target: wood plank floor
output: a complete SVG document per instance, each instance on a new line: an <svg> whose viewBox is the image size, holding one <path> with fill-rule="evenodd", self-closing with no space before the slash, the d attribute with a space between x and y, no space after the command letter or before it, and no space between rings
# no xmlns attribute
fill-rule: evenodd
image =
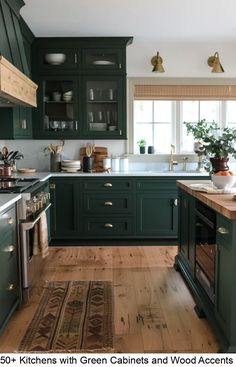
<svg viewBox="0 0 236 367"><path fill-rule="evenodd" d="M3 334L0 338L0 352L14 352L18 345L38 305L44 283L51 280L108 280L112 282L114 293L114 348L117 352L126 353L153 353L158 352L213 353L218 351L219 345L207 321L198 318L194 311L194 301L179 273L173 269L174 257L176 253L176 247L157 247L153 246L141 247L97 247L58 247L50 249L50 254L46 261L46 266L41 278L33 289L30 302L19 310L15 312Z"/></svg>

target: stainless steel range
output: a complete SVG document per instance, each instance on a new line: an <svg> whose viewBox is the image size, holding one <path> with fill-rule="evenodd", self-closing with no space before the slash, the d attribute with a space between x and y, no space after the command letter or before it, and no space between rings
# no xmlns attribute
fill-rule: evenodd
<svg viewBox="0 0 236 367"><path fill-rule="evenodd" d="M50 206L50 198L48 182L40 182L40 180L36 178L26 178L0 177L0 193L21 193L21 199L19 200L17 209L18 225L19 254L21 274L22 294L23 303L28 301L31 289L37 279L42 273L43 266L45 261L40 254L34 254L35 238L37 234L36 227L43 214L47 211Z"/></svg>

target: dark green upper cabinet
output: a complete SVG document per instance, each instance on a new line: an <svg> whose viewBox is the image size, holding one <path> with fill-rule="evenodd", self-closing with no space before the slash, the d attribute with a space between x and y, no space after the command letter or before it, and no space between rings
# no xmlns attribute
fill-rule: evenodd
<svg viewBox="0 0 236 367"><path fill-rule="evenodd" d="M41 139L45 138L68 139L72 138L77 139L81 133L82 128L81 123L82 120L80 110L80 95L79 90L81 89L79 79L73 76L48 76L48 75L43 78L39 78L38 83L38 107L34 112L35 120L39 122L34 125L34 135Z"/></svg>
<svg viewBox="0 0 236 367"><path fill-rule="evenodd" d="M132 37L86 37L84 38L38 38L34 40L32 49L33 75L39 86L38 99L38 109L34 111L35 125L33 132L34 138L43 139L53 138L82 139L94 138L99 139L126 139L126 46L132 42ZM71 85L69 89L63 87L71 80ZM59 94L58 101L54 100L55 91ZM66 98L66 92L71 93L72 98ZM56 83L60 80L60 84Z"/></svg>
<svg viewBox="0 0 236 367"><path fill-rule="evenodd" d="M83 77L83 104L84 110L83 129L82 134L86 137L94 136L96 138L108 138L110 139L125 138L126 130L125 122L126 120L126 94L123 76L106 76L108 75L98 76L92 75Z"/></svg>

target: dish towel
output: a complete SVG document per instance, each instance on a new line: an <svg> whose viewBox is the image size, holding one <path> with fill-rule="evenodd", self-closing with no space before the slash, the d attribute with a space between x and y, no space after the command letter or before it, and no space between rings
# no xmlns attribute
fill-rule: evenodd
<svg viewBox="0 0 236 367"><path fill-rule="evenodd" d="M36 224L34 228L34 232L33 249L33 255L37 255L41 254L42 258L44 258L49 254L48 239L48 238L47 217L45 212L42 212L42 213L39 220Z"/></svg>

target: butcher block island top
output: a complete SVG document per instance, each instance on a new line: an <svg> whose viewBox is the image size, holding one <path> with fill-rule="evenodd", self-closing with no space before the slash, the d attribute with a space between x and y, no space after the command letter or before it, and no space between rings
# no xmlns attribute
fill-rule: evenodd
<svg viewBox="0 0 236 367"><path fill-rule="evenodd" d="M177 180L177 186L202 202L224 216L232 220L236 220L236 200L233 200L234 194L230 193L219 193L221 194L213 193L206 193L194 190L191 186L193 184L209 184L212 182L209 180Z"/></svg>

